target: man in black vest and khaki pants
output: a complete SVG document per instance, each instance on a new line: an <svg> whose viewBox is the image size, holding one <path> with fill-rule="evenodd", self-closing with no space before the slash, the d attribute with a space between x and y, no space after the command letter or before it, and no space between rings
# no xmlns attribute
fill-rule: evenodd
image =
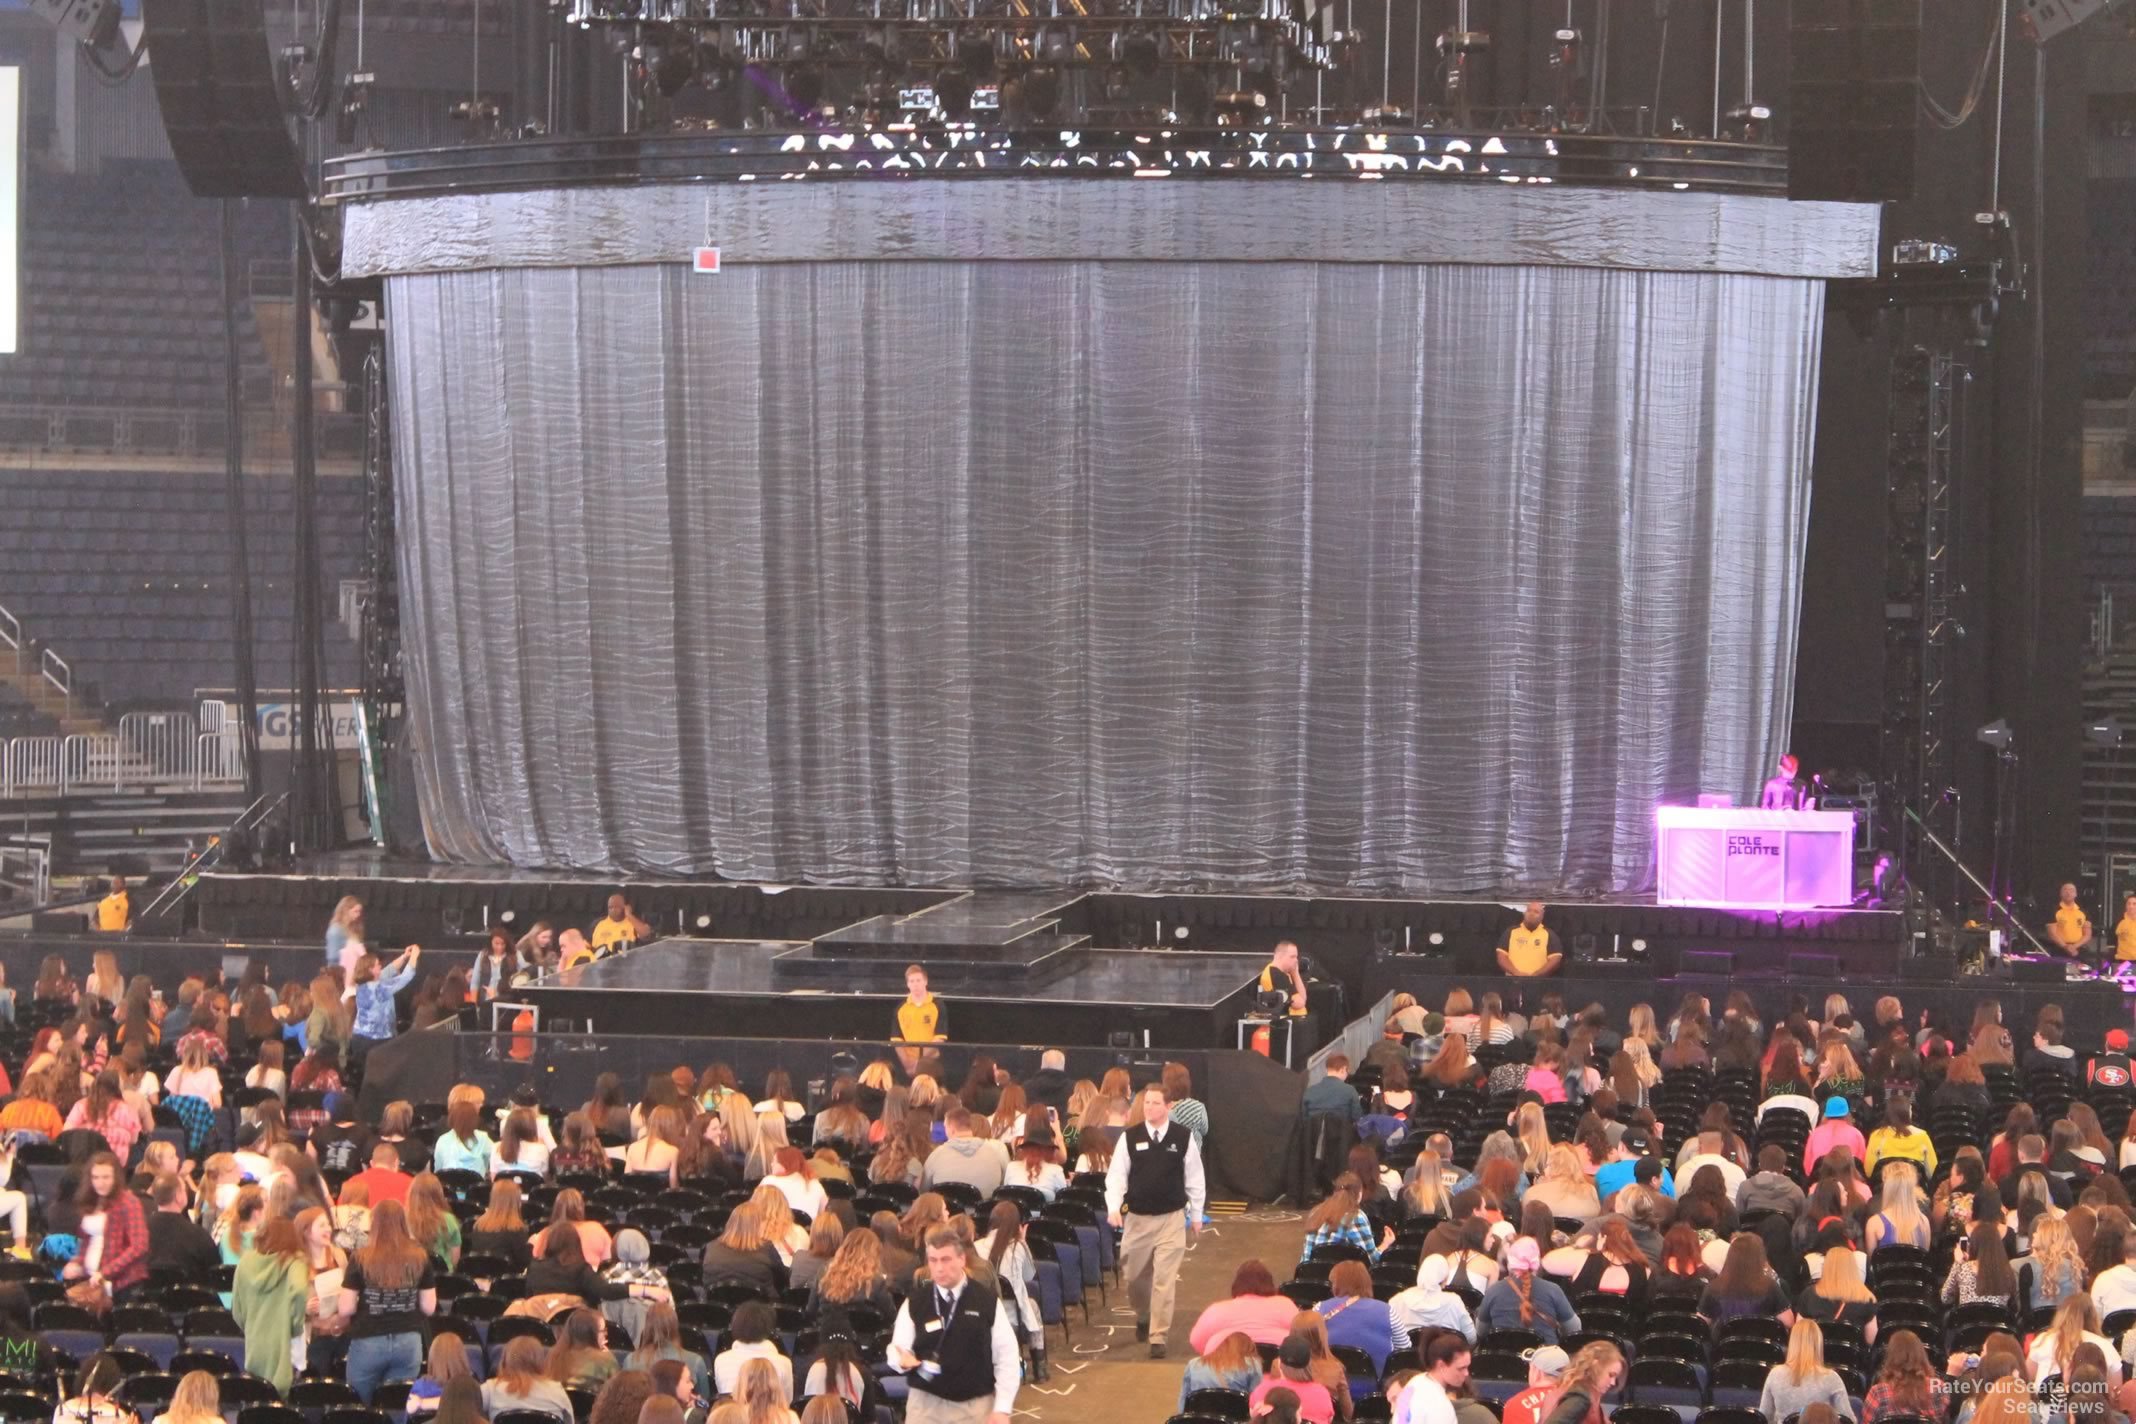
<svg viewBox="0 0 2136 1424"><path fill-rule="evenodd" d="M964 1239L954 1230L941 1226L927 1233L924 1245L930 1286L913 1290L900 1308L893 1327L888 1356L894 1367L910 1376L905 1424L1007 1424L1021 1381L1020 1354L1013 1326L998 1294L967 1277Z"/></svg>
<svg viewBox="0 0 2136 1424"><path fill-rule="evenodd" d="M1119 1266L1129 1282L1138 1340L1148 1339L1150 1358L1164 1358L1177 1278L1184 1257L1188 1231L1198 1234L1207 1198L1199 1144L1189 1129L1170 1123L1170 1106L1160 1085L1150 1084L1141 1092L1142 1122L1125 1130L1114 1147L1105 1188L1110 1223L1124 1227Z"/></svg>

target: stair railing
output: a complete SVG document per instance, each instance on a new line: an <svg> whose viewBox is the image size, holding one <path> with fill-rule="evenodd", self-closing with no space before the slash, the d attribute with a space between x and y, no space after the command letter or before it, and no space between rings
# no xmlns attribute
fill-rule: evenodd
<svg viewBox="0 0 2136 1424"><path fill-rule="evenodd" d="M13 651L16 670L20 672L24 647L24 635L19 619L3 606L0 606L0 646Z"/></svg>
<svg viewBox="0 0 2136 1424"><path fill-rule="evenodd" d="M1956 853L1937 836L1909 805L1901 808L1907 820L1911 821L1920 835L1956 869L1974 888L1998 917L2033 947L2034 952L2043 956L2048 954L2047 949L2015 912L1966 866Z"/></svg>
<svg viewBox="0 0 2136 1424"><path fill-rule="evenodd" d="M199 873L221 859L232 838L245 833L261 824L287 801L289 793L283 792L270 799L264 794L254 799L227 827L191 858L175 878L162 889L136 919L176 910L197 884Z"/></svg>

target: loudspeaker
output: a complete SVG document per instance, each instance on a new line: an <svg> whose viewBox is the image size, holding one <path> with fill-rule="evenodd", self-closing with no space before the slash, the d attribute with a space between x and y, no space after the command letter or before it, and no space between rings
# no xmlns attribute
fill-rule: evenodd
<svg viewBox="0 0 2136 1424"><path fill-rule="evenodd" d="M309 196L305 170L289 130L265 30L262 0L143 0L144 37L150 48L150 69L171 147L191 191L198 197L259 197L299 199Z"/></svg>
<svg viewBox="0 0 2136 1424"><path fill-rule="evenodd" d="M1733 978L1735 974L1735 954L1728 951L1687 951L1682 954L1679 966L1679 974L1685 976Z"/></svg>
<svg viewBox="0 0 2136 1424"><path fill-rule="evenodd" d="M1914 193L1921 23L1921 0L1793 0L1790 16L1789 197L1797 200L1882 201L1905 199Z"/></svg>
<svg viewBox="0 0 2136 1424"><path fill-rule="evenodd" d="M2067 960L2033 958L2021 959L2014 958L2006 961L2012 981L2023 983L2065 983L2067 979Z"/></svg>

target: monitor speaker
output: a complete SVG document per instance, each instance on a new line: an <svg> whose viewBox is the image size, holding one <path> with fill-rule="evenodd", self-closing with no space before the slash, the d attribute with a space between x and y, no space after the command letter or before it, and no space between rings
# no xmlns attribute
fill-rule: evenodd
<svg viewBox="0 0 2136 1424"><path fill-rule="evenodd" d="M143 0L142 13L151 73L172 151L193 194L213 198L252 197L301 199L309 195L305 169L289 130L265 28L263 0Z"/></svg>
<svg viewBox="0 0 2136 1424"><path fill-rule="evenodd" d="M1902 200L1914 194L1921 27L1921 0L1793 0L1790 15L1789 154L1789 198L1862 202Z"/></svg>

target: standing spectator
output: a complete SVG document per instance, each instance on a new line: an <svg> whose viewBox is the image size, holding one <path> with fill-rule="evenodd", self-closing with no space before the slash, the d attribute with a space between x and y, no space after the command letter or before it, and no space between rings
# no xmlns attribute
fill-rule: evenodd
<svg viewBox="0 0 2136 1424"><path fill-rule="evenodd" d="M305 1242L294 1221L278 1217L261 1226L250 1249L237 1264L231 1309L245 1337L245 1367L248 1373L270 1381L280 1393L287 1394L292 1381L292 1342L304 1339L310 1290L310 1270Z"/></svg>
<svg viewBox="0 0 2136 1424"><path fill-rule="evenodd" d="M131 914L127 883L123 876L112 876L109 885L109 893L98 902L96 909L96 928L99 932L110 933L125 932L130 926Z"/></svg>
<svg viewBox="0 0 2136 1424"><path fill-rule="evenodd" d="M372 1047L393 1037L397 1030L395 996L413 981L420 959L420 946L411 945L389 965L381 968L377 958L367 952L357 963L347 997L354 999L354 1010L348 1048L351 1061L360 1068Z"/></svg>
<svg viewBox="0 0 2136 1424"><path fill-rule="evenodd" d="M1178 1271L1184 1256L1188 1232L1199 1234L1206 1191L1199 1144L1184 1130L1170 1126L1168 1103L1160 1086L1151 1085L1141 1095L1143 1121L1122 1132L1106 1180L1105 1191L1109 1223L1125 1229L1119 1252L1120 1271L1128 1278L1137 1324L1137 1340L1149 1340L1151 1358L1164 1358Z"/></svg>
<svg viewBox="0 0 2136 1424"><path fill-rule="evenodd" d="M413 1380L418 1372L424 1318L436 1312L435 1277L428 1252L409 1236L404 1208L397 1200L378 1202L371 1210L369 1244L353 1256L345 1273L338 1313L349 1321L350 1343L346 1369L348 1383L367 1405L381 1383Z"/></svg>
<svg viewBox="0 0 2136 1424"><path fill-rule="evenodd" d="M511 976L516 966L512 936L507 928L500 925L491 927L482 953L477 956L469 982L469 990L477 1004L497 999L509 986Z"/></svg>
<svg viewBox="0 0 2136 1424"><path fill-rule="evenodd" d="M1451 1331L1435 1334L1417 1350L1423 1370L1412 1379L1395 1401L1392 1424L1455 1424L1454 1393L1463 1391L1468 1379L1472 1353L1468 1340Z"/></svg>
<svg viewBox="0 0 2136 1424"><path fill-rule="evenodd" d="M1190 1131L1198 1144L1205 1140L1209 1125L1209 1115L1206 1106L1194 1097L1191 1075L1185 1064L1168 1062L1163 1065L1160 1081L1171 1110L1171 1120Z"/></svg>
<svg viewBox="0 0 2136 1424"><path fill-rule="evenodd" d="M146 1278L149 1241L146 1217L140 1198L128 1189L117 1158L107 1150L89 1156L81 1191L74 1202L80 1213L77 1251L61 1272L65 1280L94 1282L104 1286L115 1304L126 1303L125 1297Z"/></svg>
<svg viewBox="0 0 2136 1424"><path fill-rule="evenodd" d="M361 948L364 941L363 906L355 896L343 896L336 905L325 933L325 962L328 968L341 968L346 974L351 962L344 951L352 943Z"/></svg>

